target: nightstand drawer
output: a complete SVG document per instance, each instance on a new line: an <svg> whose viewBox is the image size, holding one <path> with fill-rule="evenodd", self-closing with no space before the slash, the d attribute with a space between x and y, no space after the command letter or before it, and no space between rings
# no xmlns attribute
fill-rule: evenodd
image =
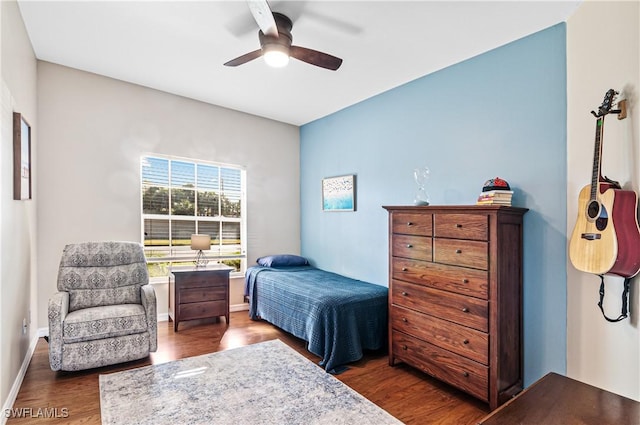
<svg viewBox="0 0 640 425"><path fill-rule="evenodd" d="M463 326L394 305L391 312L391 324L394 329L415 337L488 366L488 334Z"/></svg>
<svg viewBox="0 0 640 425"><path fill-rule="evenodd" d="M479 330L484 332L488 332L488 302L483 300L447 292L401 281L393 280L392 299L393 304L419 311L424 313Z"/></svg>
<svg viewBox="0 0 640 425"><path fill-rule="evenodd" d="M226 301L208 301L206 302L192 303L179 305L178 309L178 313L180 317L180 320L189 320L203 318L207 318L226 315Z"/></svg>
<svg viewBox="0 0 640 425"><path fill-rule="evenodd" d="M180 284L180 288L184 289L187 288L192 288L211 287L215 286L220 287L224 287L228 281L228 275L217 273L195 272L197 273L187 274L183 276L179 275L176 276L176 281Z"/></svg>
<svg viewBox="0 0 640 425"><path fill-rule="evenodd" d="M205 288L207 287L200 288L180 289L180 303L192 303L197 302L210 301L225 300L226 296L226 288L221 286Z"/></svg>

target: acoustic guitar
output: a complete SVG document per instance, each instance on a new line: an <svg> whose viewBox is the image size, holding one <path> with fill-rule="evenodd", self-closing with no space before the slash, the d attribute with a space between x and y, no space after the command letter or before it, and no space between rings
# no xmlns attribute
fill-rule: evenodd
<svg viewBox="0 0 640 425"><path fill-rule="evenodd" d="M602 176L601 165L604 119L607 114L614 112L611 108L617 93L611 88L606 94L603 102L597 112L590 111L596 118L595 144L591 184L584 187L580 192L578 199L578 217L570 241L570 259L574 267L580 271L601 275L609 274L624 277L634 277L640 270L640 230L637 217L638 200L636 192L629 190L622 190L618 182Z"/></svg>

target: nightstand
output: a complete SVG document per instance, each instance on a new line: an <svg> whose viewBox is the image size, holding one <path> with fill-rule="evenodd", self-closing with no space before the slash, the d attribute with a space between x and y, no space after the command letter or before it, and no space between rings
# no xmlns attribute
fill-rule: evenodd
<svg viewBox="0 0 640 425"><path fill-rule="evenodd" d="M217 264L212 266L202 267L189 266L185 267L174 267L170 269L169 282L169 317L174 323L174 332L178 331L179 322L197 319L225 317L227 325L229 324L229 275L233 268L225 265Z"/></svg>

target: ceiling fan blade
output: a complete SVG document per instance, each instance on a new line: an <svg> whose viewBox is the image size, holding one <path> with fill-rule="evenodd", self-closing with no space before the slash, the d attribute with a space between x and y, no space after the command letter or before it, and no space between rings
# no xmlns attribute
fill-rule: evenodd
<svg viewBox="0 0 640 425"><path fill-rule="evenodd" d="M270 35L278 38L278 29L272 12L266 0L247 0L250 11L259 27L265 35Z"/></svg>
<svg viewBox="0 0 640 425"><path fill-rule="evenodd" d="M337 57L322 52L298 46L290 46L290 56L307 63L331 70L337 70L342 64L343 60Z"/></svg>
<svg viewBox="0 0 640 425"><path fill-rule="evenodd" d="M236 58L225 63L224 62L224 66L229 66L233 67L244 64L261 56L262 55L262 51L263 50L260 49L253 51Z"/></svg>

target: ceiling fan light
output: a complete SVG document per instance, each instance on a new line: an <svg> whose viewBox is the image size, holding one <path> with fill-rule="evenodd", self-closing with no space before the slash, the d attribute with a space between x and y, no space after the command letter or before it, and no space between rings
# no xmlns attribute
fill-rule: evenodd
<svg viewBox="0 0 640 425"><path fill-rule="evenodd" d="M267 49L265 51L263 55L265 61L269 66L279 68L284 67L288 64L289 60L289 55L287 49L284 48L284 46L274 45L276 46L271 46Z"/></svg>

